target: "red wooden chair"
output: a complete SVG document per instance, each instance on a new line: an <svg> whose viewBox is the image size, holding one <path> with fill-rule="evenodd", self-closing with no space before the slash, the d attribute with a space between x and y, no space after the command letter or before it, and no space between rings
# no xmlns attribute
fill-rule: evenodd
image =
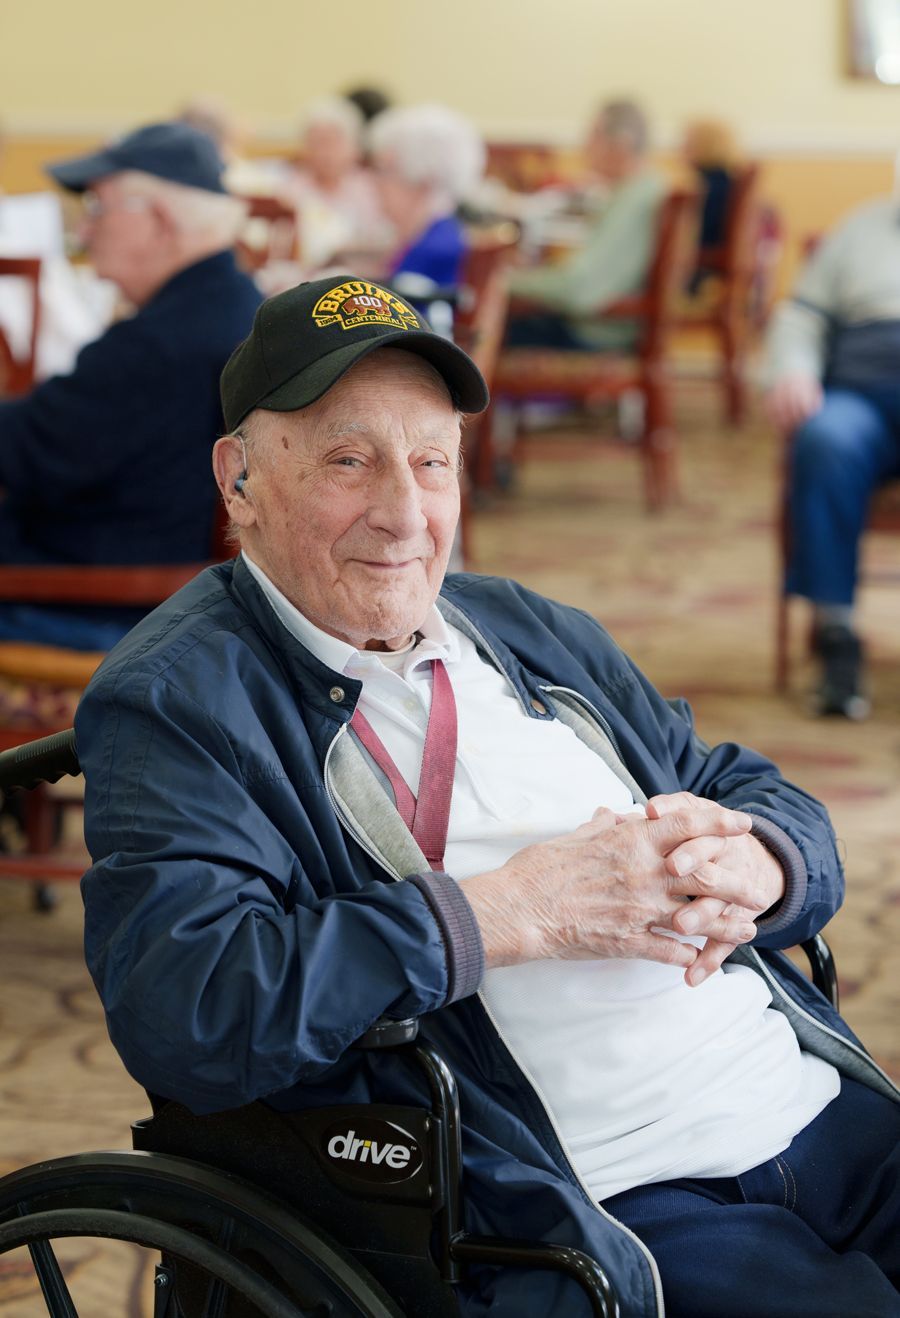
<svg viewBox="0 0 900 1318"><path fill-rule="evenodd" d="M673 324L676 302L690 258L697 198L683 192L672 192L660 205L655 251L644 291L602 309L602 319L625 319L638 323L639 336L635 351L629 355L591 351L561 351L532 348L507 349L501 354L494 381L494 398L521 401L554 396L583 404L601 399L618 399L627 392L638 391L644 401L644 422L639 448L643 463L646 503L653 510L663 507L676 493L676 438L671 415L671 385L667 354L669 334ZM484 454L485 470L493 466L493 455Z"/></svg>
<svg viewBox="0 0 900 1318"><path fill-rule="evenodd" d="M276 196L261 195L242 197L247 207L247 221L244 234L237 244L238 257L242 265L252 274L274 260L295 261L298 256L298 223L296 210L290 203Z"/></svg>
<svg viewBox="0 0 900 1318"><path fill-rule="evenodd" d="M218 503L209 562L167 565L0 565L0 602L56 605L154 607L163 602L211 563L223 561L235 551L226 541L227 521L222 503ZM25 696L19 709L5 712L0 727L0 751L20 745L24 741L58 732L71 726L74 698L82 691L105 656L103 652L85 652L26 642L0 641L0 682L22 688ZM0 854L0 876L14 876L37 883L36 903L45 910L51 903L45 884L48 879L79 880L85 868L82 862L62 858L54 852L62 807L80 803L80 797L51 794L44 785L26 794L22 804L26 849L21 855Z"/></svg>
<svg viewBox="0 0 900 1318"><path fill-rule="evenodd" d="M505 274L505 268L515 247L515 235L509 226L500 226L482 233L474 232L466 258L454 318L454 339L477 364L490 390L492 386L505 330L509 297ZM490 461L490 434L491 414L489 409L484 414L470 418L464 436L464 445L470 456L462 475L460 534L463 563L468 562L471 530L471 489L485 486L484 463Z"/></svg>
<svg viewBox="0 0 900 1318"><path fill-rule="evenodd" d="M729 199L725 237L721 246L700 248L696 265L713 276L702 285L696 305L686 299L678 322L679 328L704 329L716 338L720 357L720 377L724 393L726 420L733 425L739 425L745 417L747 397L745 361L748 342L758 326L760 287L763 260L771 264L763 211L758 199L758 165L750 164L735 176ZM766 279L771 282L771 270L767 268Z"/></svg>
<svg viewBox="0 0 900 1318"><path fill-rule="evenodd" d="M26 357L19 357L14 354L10 343L0 327L0 397L12 397L28 393L35 384L36 354L40 330L41 312L39 293L41 266L41 259L36 257L0 257L0 278L14 278L27 281L29 286L31 325L28 351Z"/></svg>

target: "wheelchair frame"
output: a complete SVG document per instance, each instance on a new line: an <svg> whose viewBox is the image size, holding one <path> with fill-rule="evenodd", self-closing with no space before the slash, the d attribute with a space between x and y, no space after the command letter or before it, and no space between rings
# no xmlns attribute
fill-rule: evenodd
<svg viewBox="0 0 900 1318"><path fill-rule="evenodd" d="M434 1299L400 1309L377 1274L391 1250L394 1264L430 1265L449 1312L453 1290L471 1266L522 1267L563 1272L583 1289L594 1318L622 1318L619 1301L600 1263L577 1249L538 1242L471 1235L463 1229L463 1171L459 1101L455 1079L440 1054L429 1044L417 1040L417 1020L377 1022L355 1045L363 1050L392 1049L414 1062L428 1083L429 1110L361 1105L297 1113L309 1176L330 1179L335 1192L359 1198L387 1221L399 1214L416 1226L418 1252L414 1255L383 1233L369 1249L332 1239L324 1228L307 1221L294 1203L268 1192L241 1174L168 1151L139 1151L148 1138L146 1122L135 1123L137 1152L88 1153L42 1162L0 1179L0 1253L27 1245L50 1318L79 1318L50 1241L72 1235L128 1240L163 1253L154 1278L154 1318L189 1318L177 1296L180 1275L199 1269L209 1278L199 1309L190 1308L190 1318L228 1318L228 1291L265 1318L301 1318L315 1304L315 1313L340 1318L432 1318ZM337 1172L322 1154L322 1140L349 1112L358 1125L377 1111L377 1118L403 1130L412 1124L420 1137L422 1159L414 1171L374 1187ZM0 754L0 789L27 788L80 772L72 729ZM828 944L819 936L805 944L817 986L837 1005L837 976ZM204 1123L186 1112L186 1144L192 1148L191 1122Z"/></svg>

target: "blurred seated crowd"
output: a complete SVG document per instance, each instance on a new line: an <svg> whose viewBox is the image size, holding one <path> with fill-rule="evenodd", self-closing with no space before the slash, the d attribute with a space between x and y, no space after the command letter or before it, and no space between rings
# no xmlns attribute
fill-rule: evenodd
<svg viewBox="0 0 900 1318"><path fill-rule="evenodd" d="M40 256L41 333L29 392L4 398L3 368L26 350L28 305L21 279L0 278L0 564L119 564L204 562L213 550L216 501L208 454L222 423L216 381L229 355L245 336L262 297L332 271L390 286L451 336L474 234L511 220L519 239L505 279L510 301L505 343L564 352L632 352L642 327L627 318L604 319L604 310L643 291L654 259L661 204L673 186L650 161L651 128L640 104L624 97L604 103L590 123L576 167L558 171L560 153L487 148L472 123L443 104L394 106L383 91L365 87L307 105L294 152L254 155L236 118L219 102L197 98L169 120L138 128L88 154L45 167L59 190L0 198L0 257ZM857 719L867 712L862 650L853 613L859 543L873 490L899 471L900 401L892 369L898 347L900 250L893 199L869 206L821 242L768 331L767 412L790 445L788 591L813 601L818 711ZM726 268L717 257L733 239L738 180L747 166L726 125L705 119L686 127L680 165L696 198L696 235L679 284L682 297L703 301ZM0 603L0 637L89 650L106 650L141 612L123 603L102 609ZM287 237L272 260L248 258L274 213Z"/></svg>

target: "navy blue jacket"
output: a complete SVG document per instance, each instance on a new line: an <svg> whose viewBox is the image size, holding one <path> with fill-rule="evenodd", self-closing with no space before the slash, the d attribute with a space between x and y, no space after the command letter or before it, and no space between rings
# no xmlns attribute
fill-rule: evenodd
<svg viewBox="0 0 900 1318"><path fill-rule="evenodd" d="M228 252L220 252L179 272L131 317L112 325L99 339L82 350L70 375L50 378L25 398L0 404L0 483L6 495L0 505L0 562L117 563L203 562L209 554L217 493L210 466L210 449L222 426L217 380L228 356L249 331L261 294Z"/></svg>
<svg viewBox="0 0 900 1318"><path fill-rule="evenodd" d="M349 1048L379 1015L423 1017L422 1032L443 1051L458 1078L463 1116L469 1230L566 1242L599 1258L623 1298L625 1314L649 1318L663 1311L656 1266L645 1247L591 1201L569 1162L547 1112L476 995L482 969L480 936L470 908L452 878L417 869L410 836L371 772L360 773L347 727L361 684L328 669L285 630L240 559L206 572L141 623L104 662L82 700L75 724L86 780L86 836L95 863L84 878L87 960L106 1010L111 1037L133 1077L150 1090L206 1112L263 1099L281 1111L344 1102L424 1102L402 1061ZM842 875L824 807L783 779L770 761L733 743L709 748L695 735L687 707L663 699L590 616L542 598L509 581L463 575L448 577L438 605L449 621L477 638L484 654L507 674L530 718L581 717L647 795L684 789L748 812L788 872L788 890L779 912L761 925L755 950L742 954L766 979L805 1045L884 1091L897 1093L819 993L774 948L792 945L825 925L841 901ZM459 1297L466 1316L585 1318L587 1306L568 1281L549 1275L506 1270L477 1280Z"/></svg>

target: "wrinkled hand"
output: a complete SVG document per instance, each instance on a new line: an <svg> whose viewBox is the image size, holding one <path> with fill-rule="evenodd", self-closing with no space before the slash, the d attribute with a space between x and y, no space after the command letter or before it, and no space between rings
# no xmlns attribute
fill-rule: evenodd
<svg viewBox="0 0 900 1318"><path fill-rule="evenodd" d="M467 879L462 886L481 928L488 968L546 958L638 958L691 967L702 954L697 948L656 930L675 928L674 918L684 905L684 893L695 890L700 880L679 877L668 861L684 844L702 844L704 860L712 838L720 842L749 833L750 816L692 797L683 804L660 809L656 818L616 814L606 809L598 810L592 820L563 837L523 848L498 869ZM747 884L742 880L730 891L722 890L716 926L719 936L733 946L754 937L755 927L742 908L732 917L723 908L733 900L740 909Z"/></svg>
<svg viewBox="0 0 900 1318"><path fill-rule="evenodd" d="M821 383L815 376L803 373L796 373L777 380L768 392L765 401L766 412L772 424L785 433L790 433L820 410L823 400L823 391Z"/></svg>
<svg viewBox="0 0 900 1318"><path fill-rule="evenodd" d="M737 944L732 933L735 923L751 923L783 897L785 889L784 874L778 860L755 838L745 833L739 836L701 835L678 844L666 857L666 867L675 882L674 892L695 898L690 904L680 906L672 916L671 927L679 933L706 936L707 942L694 963L687 968L685 979L693 987L718 969ZM712 804L686 791L652 798L647 805L648 818L658 819Z"/></svg>

